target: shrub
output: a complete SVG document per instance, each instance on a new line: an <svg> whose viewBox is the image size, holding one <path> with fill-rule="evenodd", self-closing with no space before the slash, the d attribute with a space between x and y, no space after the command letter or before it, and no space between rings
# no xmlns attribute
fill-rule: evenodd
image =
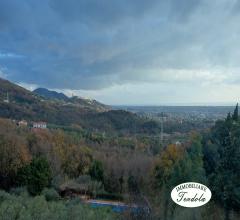
<svg viewBox="0 0 240 220"><path fill-rule="evenodd" d="M27 193L27 191L26 187L15 187L17 188L12 188L10 191L11 194L18 196L22 195L26 193Z"/></svg>
<svg viewBox="0 0 240 220"><path fill-rule="evenodd" d="M11 198L11 195L4 191L0 190L0 204L1 206L1 202L2 202Z"/></svg>
<svg viewBox="0 0 240 220"><path fill-rule="evenodd" d="M110 209L100 208L92 208L88 205L82 205L79 199L69 201L55 201L47 202L45 196L28 197L12 195L0 190L0 219L7 220L14 220L12 219L21 220L30 220L34 219L43 220L77 220L81 219L88 220L96 220L100 219L109 220L113 220L120 219ZM42 192L46 192L50 190L45 190Z"/></svg>
<svg viewBox="0 0 240 220"><path fill-rule="evenodd" d="M88 191L91 193L94 198L96 198L97 194L101 193L103 190L103 184L101 182L95 181L91 181L91 182L88 187Z"/></svg>
<svg viewBox="0 0 240 220"><path fill-rule="evenodd" d="M48 189L50 188L46 188L42 191L42 195L45 196L46 201L56 201L60 200L60 197L58 193L55 189L52 188Z"/></svg>
<svg viewBox="0 0 240 220"><path fill-rule="evenodd" d="M77 183L82 184L89 184L91 181L91 177L88 175L82 175L80 176L76 179L76 181Z"/></svg>

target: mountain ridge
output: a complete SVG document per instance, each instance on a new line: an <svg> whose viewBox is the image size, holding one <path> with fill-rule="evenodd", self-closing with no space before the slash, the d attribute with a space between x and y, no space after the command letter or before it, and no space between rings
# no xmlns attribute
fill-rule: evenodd
<svg viewBox="0 0 240 220"><path fill-rule="evenodd" d="M52 100L65 102L65 104L70 104L82 107L95 108L97 111L102 112L106 111L111 109L111 107L101 103L95 100L93 100L82 98L77 96L69 97L62 93L51 90L44 88L38 88L34 90L33 93L41 97L42 98L49 100Z"/></svg>
<svg viewBox="0 0 240 220"><path fill-rule="evenodd" d="M64 101L52 99L47 99L6 80L0 79L0 117L21 120L23 119L29 121L45 121L49 124L68 126L77 125L84 129L96 131L103 131L112 132L119 131L127 133L139 131L142 132L146 130L146 126L148 126L148 121L139 117L135 114L124 110L112 110L107 106L96 101L82 99L77 97L69 98L69 101ZM9 98L9 102L4 101L8 92ZM158 130L158 125L154 124L153 126Z"/></svg>
<svg viewBox="0 0 240 220"><path fill-rule="evenodd" d="M50 90L45 88L39 87L41 88L38 88L32 91L32 92L36 94L45 97L43 98L55 99L64 100L64 101L68 100L68 98L65 94L57 92L53 90Z"/></svg>

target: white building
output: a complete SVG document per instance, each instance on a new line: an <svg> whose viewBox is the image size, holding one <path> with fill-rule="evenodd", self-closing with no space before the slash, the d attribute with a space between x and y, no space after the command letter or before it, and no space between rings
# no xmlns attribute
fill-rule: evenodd
<svg viewBox="0 0 240 220"><path fill-rule="evenodd" d="M33 122L33 128L46 129L47 127L47 123L45 122Z"/></svg>

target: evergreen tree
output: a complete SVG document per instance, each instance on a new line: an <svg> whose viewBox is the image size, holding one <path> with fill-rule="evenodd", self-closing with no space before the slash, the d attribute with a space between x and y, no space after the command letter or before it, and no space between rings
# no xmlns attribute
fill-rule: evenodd
<svg viewBox="0 0 240 220"><path fill-rule="evenodd" d="M231 113L229 112L227 116L226 121L228 121L228 122L232 120Z"/></svg>
<svg viewBox="0 0 240 220"><path fill-rule="evenodd" d="M239 145L240 141L238 137L238 140L232 141L234 142L229 145L224 147L221 152L221 157L220 162L217 168L216 172L213 176L213 182L212 186L218 199L223 204L225 211L225 220L229 220L229 214L232 209L239 210L240 206L240 187L239 183L240 177L240 154Z"/></svg>
<svg viewBox="0 0 240 220"><path fill-rule="evenodd" d="M239 118L238 113L238 102L237 104L232 117L234 121L238 121L238 116Z"/></svg>
<svg viewBox="0 0 240 220"><path fill-rule="evenodd" d="M33 195L37 195L41 193L44 188L49 186L50 185L51 177L51 172L49 164L45 157L35 157L31 162L31 163L19 169L18 174L18 181L19 185L26 185L28 189L29 192Z"/></svg>
<svg viewBox="0 0 240 220"><path fill-rule="evenodd" d="M128 187L128 191L132 194L137 194L139 193L139 189L137 181L135 177L131 174L130 173L127 181Z"/></svg>
<svg viewBox="0 0 240 220"><path fill-rule="evenodd" d="M116 174L115 174L113 169L112 169L109 174L105 175L104 178L104 188L107 192L112 193L119 193L121 189L121 188L120 184L119 179Z"/></svg>
<svg viewBox="0 0 240 220"><path fill-rule="evenodd" d="M89 170L89 175L90 175L92 179L102 182L103 182L104 178L104 171L103 166L101 161L94 160Z"/></svg>
<svg viewBox="0 0 240 220"><path fill-rule="evenodd" d="M212 130L211 135L211 141L213 145L217 146L219 155L217 164L215 162L215 169L212 169L213 173L209 175L209 178L211 186L210 187L213 191L215 195L214 198L221 204L222 204L225 210L225 220L229 220L231 210L240 210L240 183L239 185L240 177L240 124L237 123L238 117L238 105L237 105L233 115L232 120L229 120L229 115L225 121L218 122ZM211 155L205 155L205 159L210 156Z"/></svg>

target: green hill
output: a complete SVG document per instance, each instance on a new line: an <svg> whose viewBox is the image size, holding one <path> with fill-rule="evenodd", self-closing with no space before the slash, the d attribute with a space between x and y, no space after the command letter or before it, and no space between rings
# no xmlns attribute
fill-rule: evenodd
<svg viewBox="0 0 240 220"><path fill-rule="evenodd" d="M66 101L69 99L67 96L62 93L57 93L59 92L49 90L45 88L38 88L34 90L33 93L34 93L41 96L45 98L52 99L54 99Z"/></svg>
<svg viewBox="0 0 240 220"><path fill-rule="evenodd" d="M106 131L110 132L121 131L129 133L142 132L152 132L158 130L158 124L154 124L154 128L148 129L148 121L142 119L135 114L126 111L118 110L112 110L107 106L96 101L87 100L76 97L68 98L65 100L40 96L6 80L0 79L0 117L20 120L24 119L30 121L45 121L50 124L69 126L75 124L80 126L85 129L92 130ZM5 102L7 95L8 93L9 102Z"/></svg>
<svg viewBox="0 0 240 220"><path fill-rule="evenodd" d="M63 94L58 92L49 90L45 88L38 88L34 90L33 93L39 96L44 99L49 100L61 101L62 102L66 104L70 104L75 105L79 107L86 108L98 111L99 112L103 112L111 109L110 108L110 107L99 102L95 100L88 99L82 98L75 96L70 98Z"/></svg>

